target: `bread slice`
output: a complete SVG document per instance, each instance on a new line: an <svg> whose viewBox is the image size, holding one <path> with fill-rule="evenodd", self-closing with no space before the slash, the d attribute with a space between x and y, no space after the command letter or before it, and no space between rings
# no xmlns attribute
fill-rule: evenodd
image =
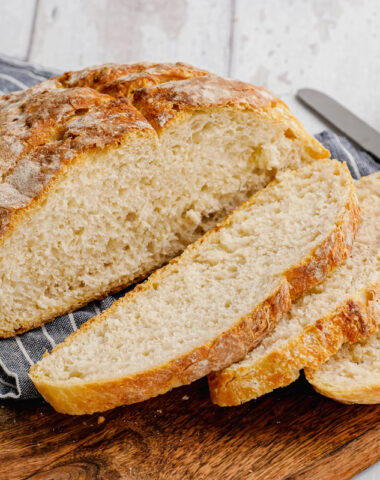
<svg viewBox="0 0 380 480"><path fill-rule="evenodd" d="M184 64L108 65L66 74L25 91L3 96L0 100L0 335L6 337L28 330L97 298L103 297L147 276L151 271L167 262L219 221L230 211L271 180L283 169L294 168L328 156L328 152L303 129L284 104L266 91L241 82L223 79Z"/></svg>
<svg viewBox="0 0 380 480"><path fill-rule="evenodd" d="M167 266L157 271L146 281L113 305L109 310L91 320L30 369L30 376L40 393L60 412L80 414L106 410L119 405L137 402L164 393L174 387L188 383L239 360L271 330L276 322L290 307L291 298L298 295L316 283L347 256L353 241L359 218L352 180L346 166L336 161L326 160L293 172L287 172L236 210L220 224L188 248Z"/></svg>
<svg viewBox="0 0 380 480"><path fill-rule="evenodd" d="M346 344L332 357L325 363L316 370L309 368L305 370L305 374L308 381L312 384L316 391L326 396L343 403L350 404L356 403L363 404L376 404L380 403L380 330L366 339L354 344Z"/></svg>
<svg viewBox="0 0 380 480"><path fill-rule="evenodd" d="M355 342L368 336L380 326L380 172L363 178L355 184L361 210L362 221L355 240L351 256L343 266L333 272L320 284L293 304L290 312L280 320L273 331L253 350L240 362L209 376L210 393L213 402L221 406L237 405L269 392L276 388L286 386L298 378L300 370L305 367L316 368L339 350L344 342Z"/></svg>

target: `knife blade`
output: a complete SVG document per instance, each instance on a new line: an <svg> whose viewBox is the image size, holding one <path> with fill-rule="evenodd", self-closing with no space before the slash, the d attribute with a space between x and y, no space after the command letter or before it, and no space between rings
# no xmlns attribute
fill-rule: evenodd
<svg viewBox="0 0 380 480"><path fill-rule="evenodd" d="M380 158L380 133L336 101L327 95L317 90L306 88L300 89L297 93L297 98L334 125L345 134L378 159Z"/></svg>

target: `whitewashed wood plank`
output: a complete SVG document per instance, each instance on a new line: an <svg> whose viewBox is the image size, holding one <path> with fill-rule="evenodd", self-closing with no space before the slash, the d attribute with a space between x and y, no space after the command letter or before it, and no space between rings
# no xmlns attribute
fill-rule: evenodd
<svg viewBox="0 0 380 480"><path fill-rule="evenodd" d="M354 479L351 480L379 480L380 476L380 462L377 462L376 464L370 467L362 472L358 475L352 478Z"/></svg>
<svg viewBox="0 0 380 480"><path fill-rule="evenodd" d="M67 0L63 2L59 0L40 0L31 53L31 59L39 63L63 69L74 68L111 61L122 62L149 61L185 61L221 74L227 74L228 67L232 0L149 0L145 1L127 0Z"/></svg>
<svg viewBox="0 0 380 480"><path fill-rule="evenodd" d="M28 48L32 30L33 20L36 0L0 0L0 52L9 56L14 56L20 59L27 59Z"/></svg>
<svg viewBox="0 0 380 480"><path fill-rule="evenodd" d="M320 89L331 95L380 130L380 32L379 25L380 21L379 0L347 0L343 2L336 0L323 1L285 0L272 0L268 3L257 0L236 0L236 16L238 21L235 25L232 75L254 83L266 86L289 103L292 108L313 131L323 125L299 106L294 97L296 90L301 87L312 87Z"/></svg>

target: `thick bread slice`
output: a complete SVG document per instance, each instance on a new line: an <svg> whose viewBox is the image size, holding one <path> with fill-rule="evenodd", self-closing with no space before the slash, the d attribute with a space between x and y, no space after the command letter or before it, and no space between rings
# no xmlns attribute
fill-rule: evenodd
<svg viewBox="0 0 380 480"><path fill-rule="evenodd" d="M147 276L151 271L167 262L219 221L229 212L271 181L283 169L296 168L328 155L327 151L303 129L284 104L266 91L238 81L225 80L185 64L138 64L134 65L108 65L70 73L43 83L26 91L4 96L0 100L0 335L7 337L42 324L95 298L100 298Z"/></svg>
<svg viewBox="0 0 380 480"><path fill-rule="evenodd" d="M157 272L105 312L90 321L30 369L30 375L38 390L60 412L79 414L105 410L122 404L137 402L165 392L176 386L189 383L213 371L218 370L240 359L272 329L275 323L290 306L290 300L312 286L343 261L350 251L359 220L358 210L352 180L346 166L330 160L325 160L296 171L287 172L236 210L220 224L191 246L179 257Z"/></svg>
<svg viewBox="0 0 380 480"><path fill-rule="evenodd" d="M363 404L375 404L380 403L380 330L366 339L354 344L346 344L332 357L325 363L316 370L309 368L305 370L305 375L307 379L313 386L316 391L326 396L343 403L350 404L356 403Z"/></svg>
<svg viewBox="0 0 380 480"><path fill-rule="evenodd" d="M298 378L300 370L305 367L316 368L339 350L343 342L355 342L366 337L380 327L380 172L361 179L355 184L361 210L362 221L355 240L351 256L343 266L333 272L320 284L293 304L290 312L279 321L272 333L267 336L258 347L251 351L244 360L208 377L212 402L222 406L237 405L269 392L276 388L286 386Z"/></svg>

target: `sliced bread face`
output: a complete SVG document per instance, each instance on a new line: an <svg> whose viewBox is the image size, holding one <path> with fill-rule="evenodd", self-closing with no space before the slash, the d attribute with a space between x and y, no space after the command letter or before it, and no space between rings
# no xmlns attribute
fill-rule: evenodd
<svg viewBox="0 0 380 480"><path fill-rule="evenodd" d="M283 169L294 168L328 156L328 152L302 128L283 103L264 90L237 81L225 80L193 67L181 64L151 64L117 65L113 64L65 74L26 91L0 97L0 169L2 176L0 193L0 337L6 337L28 330L76 308L95 298L100 298L142 279L177 255L256 191L269 183Z"/></svg>
<svg viewBox="0 0 380 480"><path fill-rule="evenodd" d="M277 324L274 330L253 350L242 361L209 376L209 384L212 401L221 406L237 405L269 392L276 388L286 386L297 379L302 368L316 368L339 350L344 342L356 342L376 331L380 325L380 173L375 173L356 182L356 190L361 208L361 223L353 247L351 255L343 265L332 273L321 283L316 286L308 293L294 302L291 309Z"/></svg>
<svg viewBox="0 0 380 480"><path fill-rule="evenodd" d="M366 339L354 344L346 344L333 356L316 370L311 368L305 369L305 375L307 379L313 386L316 391L328 397L343 403L350 404L376 404L380 403L380 330Z"/></svg>
<svg viewBox="0 0 380 480"><path fill-rule="evenodd" d="M292 297L299 294L300 285L309 288L346 258L351 248L359 220L358 210L352 179L345 165L328 159L298 170L287 172L232 213L220 224L188 248L179 256L100 315L91 320L30 369L30 376L39 391L58 411L73 414L90 413L144 400L223 368L240 359L263 338L290 307Z"/></svg>

